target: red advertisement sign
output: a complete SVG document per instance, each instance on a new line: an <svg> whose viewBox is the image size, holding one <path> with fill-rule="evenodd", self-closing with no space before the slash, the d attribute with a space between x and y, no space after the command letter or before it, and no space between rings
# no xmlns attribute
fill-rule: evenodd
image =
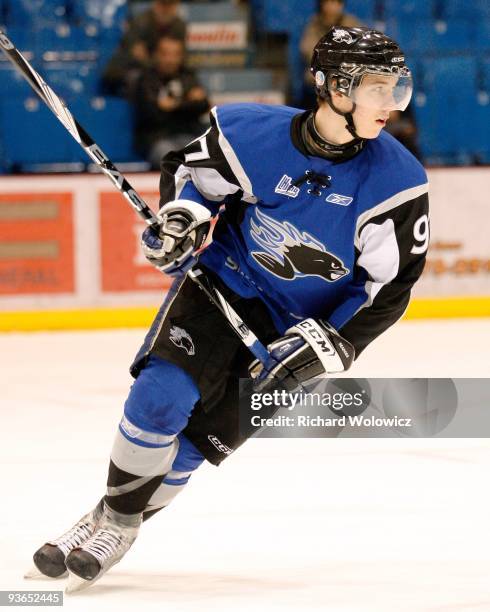
<svg viewBox="0 0 490 612"><path fill-rule="evenodd" d="M170 285L172 279L163 275L148 263L141 251L139 239L146 225L131 208L119 193L111 192L101 192L99 196L100 208L101 268L102 290L108 292L117 292L159 290L166 290ZM158 210L158 201L159 197L157 192L141 192L142 197L154 210Z"/></svg>
<svg viewBox="0 0 490 612"><path fill-rule="evenodd" d="M73 206L71 193L13 193L0 195L0 295L73 293L74 289L74 271Z"/></svg>
<svg viewBox="0 0 490 612"><path fill-rule="evenodd" d="M212 50L246 49L247 45L247 41L248 27L246 23L241 21L229 21L207 22L193 22L189 23L187 33L187 46L190 51L203 50L207 51Z"/></svg>

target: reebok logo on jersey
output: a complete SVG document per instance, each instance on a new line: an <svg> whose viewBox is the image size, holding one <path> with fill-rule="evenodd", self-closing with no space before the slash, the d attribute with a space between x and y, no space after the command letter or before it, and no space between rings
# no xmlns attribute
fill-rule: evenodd
<svg viewBox="0 0 490 612"><path fill-rule="evenodd" d="M331 203L336 204L343 206L347 206L353 201L352 197L340 195L340 194L333 193L328 195L326 199L326 201Z"/></svg>
<svg viewBox="0 0 490 612"><path fill-rule="evenodd" d="M337 281L349 272L341 260L327 250L323 244L307 232L301 231L288 221L280 222L255 208L256 221L252 218L250 222L252 239L267 252L252 251L251 255L260 266L272 274L285 280L293 280L297 278L308 276L318 276L329 282Z"/></svg>
<svg viewBox="0 0 490 612"><path fill-rule="evenodd" d="M275 193L287 196L287 197L296 198L301 190L297 187L292 185L292 178L284 174L283 176L277 185L275 189Z"/></svg>
<svg viewBox="0 0 490 612"><path fill-rule="evenodd" d="M189 356L195 355L195 349L192 338L187 331L183 329L176 326L173 326L170 330L169 338L174 345L185 350Z"/></svg>

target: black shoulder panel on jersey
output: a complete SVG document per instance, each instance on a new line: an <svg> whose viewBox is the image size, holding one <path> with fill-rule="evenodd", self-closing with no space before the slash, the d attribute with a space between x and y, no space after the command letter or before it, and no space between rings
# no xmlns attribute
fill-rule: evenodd
<svg viewBox="0 0 490 612"><path fill-rule="evenodd" d="M210 116L211 128L199 138L193 141L180 150L169 152L163 159L161 165L160 192L160 206L176 198L176 192L175 175L180 166L192 168L207 168L216 170L226 182L241 188L239 180L235 175L219 143L220 131L212 112Z"/></svg>
<svg viewBox="0 0 490 612"><path fill-rule="evenodd" d="M177 170L184 162L184 150L178 151L170 151L162 160L161 165L160 188L160 207L166 203L175 199L176 195L176 191L175 174Z"/></svg>
<svg viewBox="0 0 490 612"><path fill-rule="evenodd" d="M396 233L401 251L405 247L407 248L412 245L414 238L413 229L417 219L424 215L428 215L429 207L428 193L426 192L418 196L386 211L382 212L371 217L358 227L358 234L367 224L372 223L380 225L388 219L392 219L395 225ZM407 241L407 244L401 243L400 245L400 240Z"/></svg>
<svg viewBox="0 0 490 612"><path fill-rule="evenodd" d="M410 298L411 289L421 275L425 264L426 250L417 235L417 227L420 222L426 223L428 233L428 194L425 193L412 200L408 201L393 209L371 218L363 226L371 223L380 225L388 219L393 219L399 252L399 267L397 275L393 280L382 287L375 297L372 304L363 308L339 330L339 333L355 346L356 359L369 343L395 323L404 313L408 305ZM359 268L357 272L359 281L362 282L363 269Z"/></svg>

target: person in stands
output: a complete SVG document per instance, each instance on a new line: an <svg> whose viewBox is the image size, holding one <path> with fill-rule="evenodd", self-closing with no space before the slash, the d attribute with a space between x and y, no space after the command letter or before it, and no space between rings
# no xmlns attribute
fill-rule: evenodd
<svg viewBox="0 0 490 612"><path fill-rule="evenodd" d="M119 46L105 69L102 80L104 88L108 94L121 96L129 98L133 97L135 85L144 70L150 65L153 53L159 41L162 36L170 36L181 41L185 45L186 33L186 23L179 15L180 0L153 0L149 8L132 19L128 24L127 30L121 41Z"/></svg>
<svg viewBox="0 0 490 612"><path fill-rule="evenodd" d="M158 169L162 157L171 150L181 148L203 132L203 124L200 117L209 110L209 103L206 92L199 82L194 72L186 66L184 42L168 35L160 38L153 54L151 64L142 74L136 86L134 100L136 120L135 131L135 146L139 151L151 164L153 168Z"/></svg>

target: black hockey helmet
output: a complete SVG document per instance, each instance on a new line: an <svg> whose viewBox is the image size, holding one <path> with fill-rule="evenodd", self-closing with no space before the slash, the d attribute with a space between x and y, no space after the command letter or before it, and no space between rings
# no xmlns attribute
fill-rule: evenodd
<svg viewBox="0 0 490 612"><path fill-rule="evenodd" d="M345 116L349 131L356 137L352 114L359 103L376 108L388 108L388 110L405 110L410 100L413 88L411 70L406 66L404 53L395 41L379 31L363 27L349 28L334 26L318 42L314 49L310 69L315 80L317 95L328 102L335 112ZM393 86L382 90L367 92L360 88L364 78L367 74L393 77ZM353 103L353 109L348 113L340 112L333 104L331 94L335 90L349 97Z"/></svg>

